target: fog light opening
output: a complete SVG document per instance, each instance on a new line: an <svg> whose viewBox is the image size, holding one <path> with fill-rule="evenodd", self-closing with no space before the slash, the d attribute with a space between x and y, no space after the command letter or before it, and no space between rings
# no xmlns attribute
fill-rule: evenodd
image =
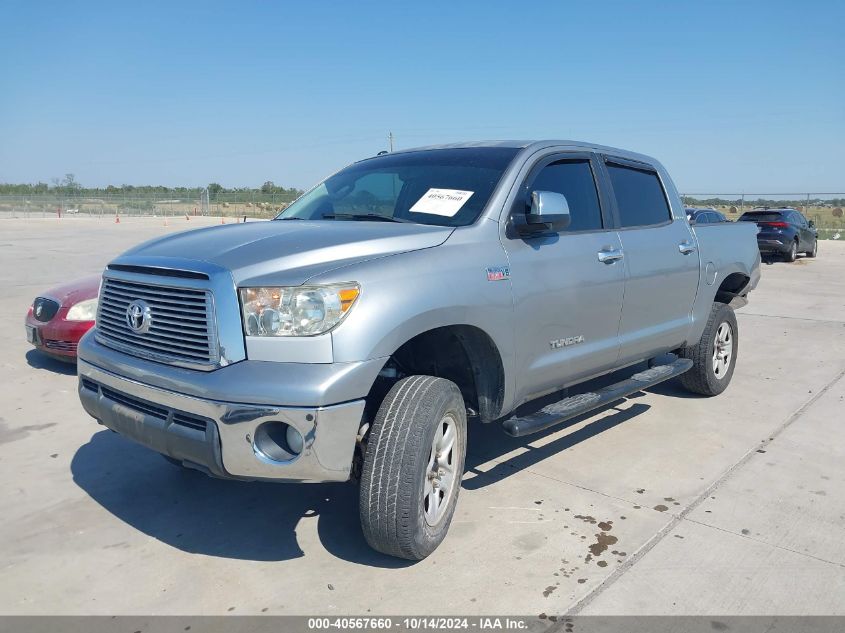
<svg viewBox="0 0 845 633"><path fill-rule="evenodd" d="M292 454L299 455L302 451L304 444L304 439L297 429L292 426L288 425L286 432L286 439L288 447Z"/></svg>
<svg viewBox="0 0 845 633"><path fill-rule="evenodd" d="M254 434L253 446L256 453L266 459L278 462L288 462L294 460L301 453L304 446L304 440L302 436L294 427L282 422L267 422L258 427Z"/></svg>

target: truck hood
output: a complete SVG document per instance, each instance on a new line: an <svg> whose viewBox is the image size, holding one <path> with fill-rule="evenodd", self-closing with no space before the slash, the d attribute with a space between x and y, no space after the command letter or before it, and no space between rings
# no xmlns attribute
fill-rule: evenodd
<svg viewBox="0 0 845 633"><path fill-rule="evenodd" d="M376 258L437 246L444 243L454 228L415 224L359 221L260 221L228 225L183 232L148 241L128 251L112 263L189 267L192 260L206 262L231 271L236 285L301 285L311 278L334 269Z"/></svg>

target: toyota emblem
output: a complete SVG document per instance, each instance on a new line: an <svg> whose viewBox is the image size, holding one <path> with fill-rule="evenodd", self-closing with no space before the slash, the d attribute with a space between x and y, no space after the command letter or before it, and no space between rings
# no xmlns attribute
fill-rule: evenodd
<svg viewBox="0 0 845 633"><path fill-rule="evenodd" d="M134 300L127 306L125 318L127 326L134 332L139 334L146 333L149 329L152 321L150 308L143 300Z"/></svg>

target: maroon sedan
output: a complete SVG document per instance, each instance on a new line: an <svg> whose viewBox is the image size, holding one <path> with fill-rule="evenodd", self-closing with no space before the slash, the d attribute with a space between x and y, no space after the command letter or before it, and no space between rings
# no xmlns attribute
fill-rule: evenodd
<svg viewBox="0 0 845 633"><path fill-rule="evenodd" d="M91 276L52 288L35 299L27 314L25 322L27 340L40 351L52 357L69 362L75 362L77 354L77 345L81 337L94 325L97 307L100 276Z"/></svg>

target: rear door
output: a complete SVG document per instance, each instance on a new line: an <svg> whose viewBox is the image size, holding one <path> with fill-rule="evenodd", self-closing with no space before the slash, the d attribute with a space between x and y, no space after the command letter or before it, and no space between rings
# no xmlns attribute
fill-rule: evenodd
<svg viewBox="0 0 845 633"><path fill-rule="evenodd" d="M597 188L595 175L600 168L595 156L588 153L556 153L538 160L522 184L510 214L525 213L532 190L558 192L566 197L571 215L570 227L561 232L526 238L507 233L502 243L508 255L514 299L517 390L517 403L559 389L583 378L613 368L618 355L618 332L624 285L624 269L619 238L613 227L608 202Z"/></svg>
<svg viewBox="0 0 845 633"><path fill-rule="evenodd" d="M625 290L619 336L620 340L619 365L631 363L677 347L685 342L691 319L691 311L697 291L700 265L696 241L686 217L674 217L664 185L658 172L651 165L612 156L605 156L603 168L614 202L614 211L624 254L626 274Z"/></svg>

